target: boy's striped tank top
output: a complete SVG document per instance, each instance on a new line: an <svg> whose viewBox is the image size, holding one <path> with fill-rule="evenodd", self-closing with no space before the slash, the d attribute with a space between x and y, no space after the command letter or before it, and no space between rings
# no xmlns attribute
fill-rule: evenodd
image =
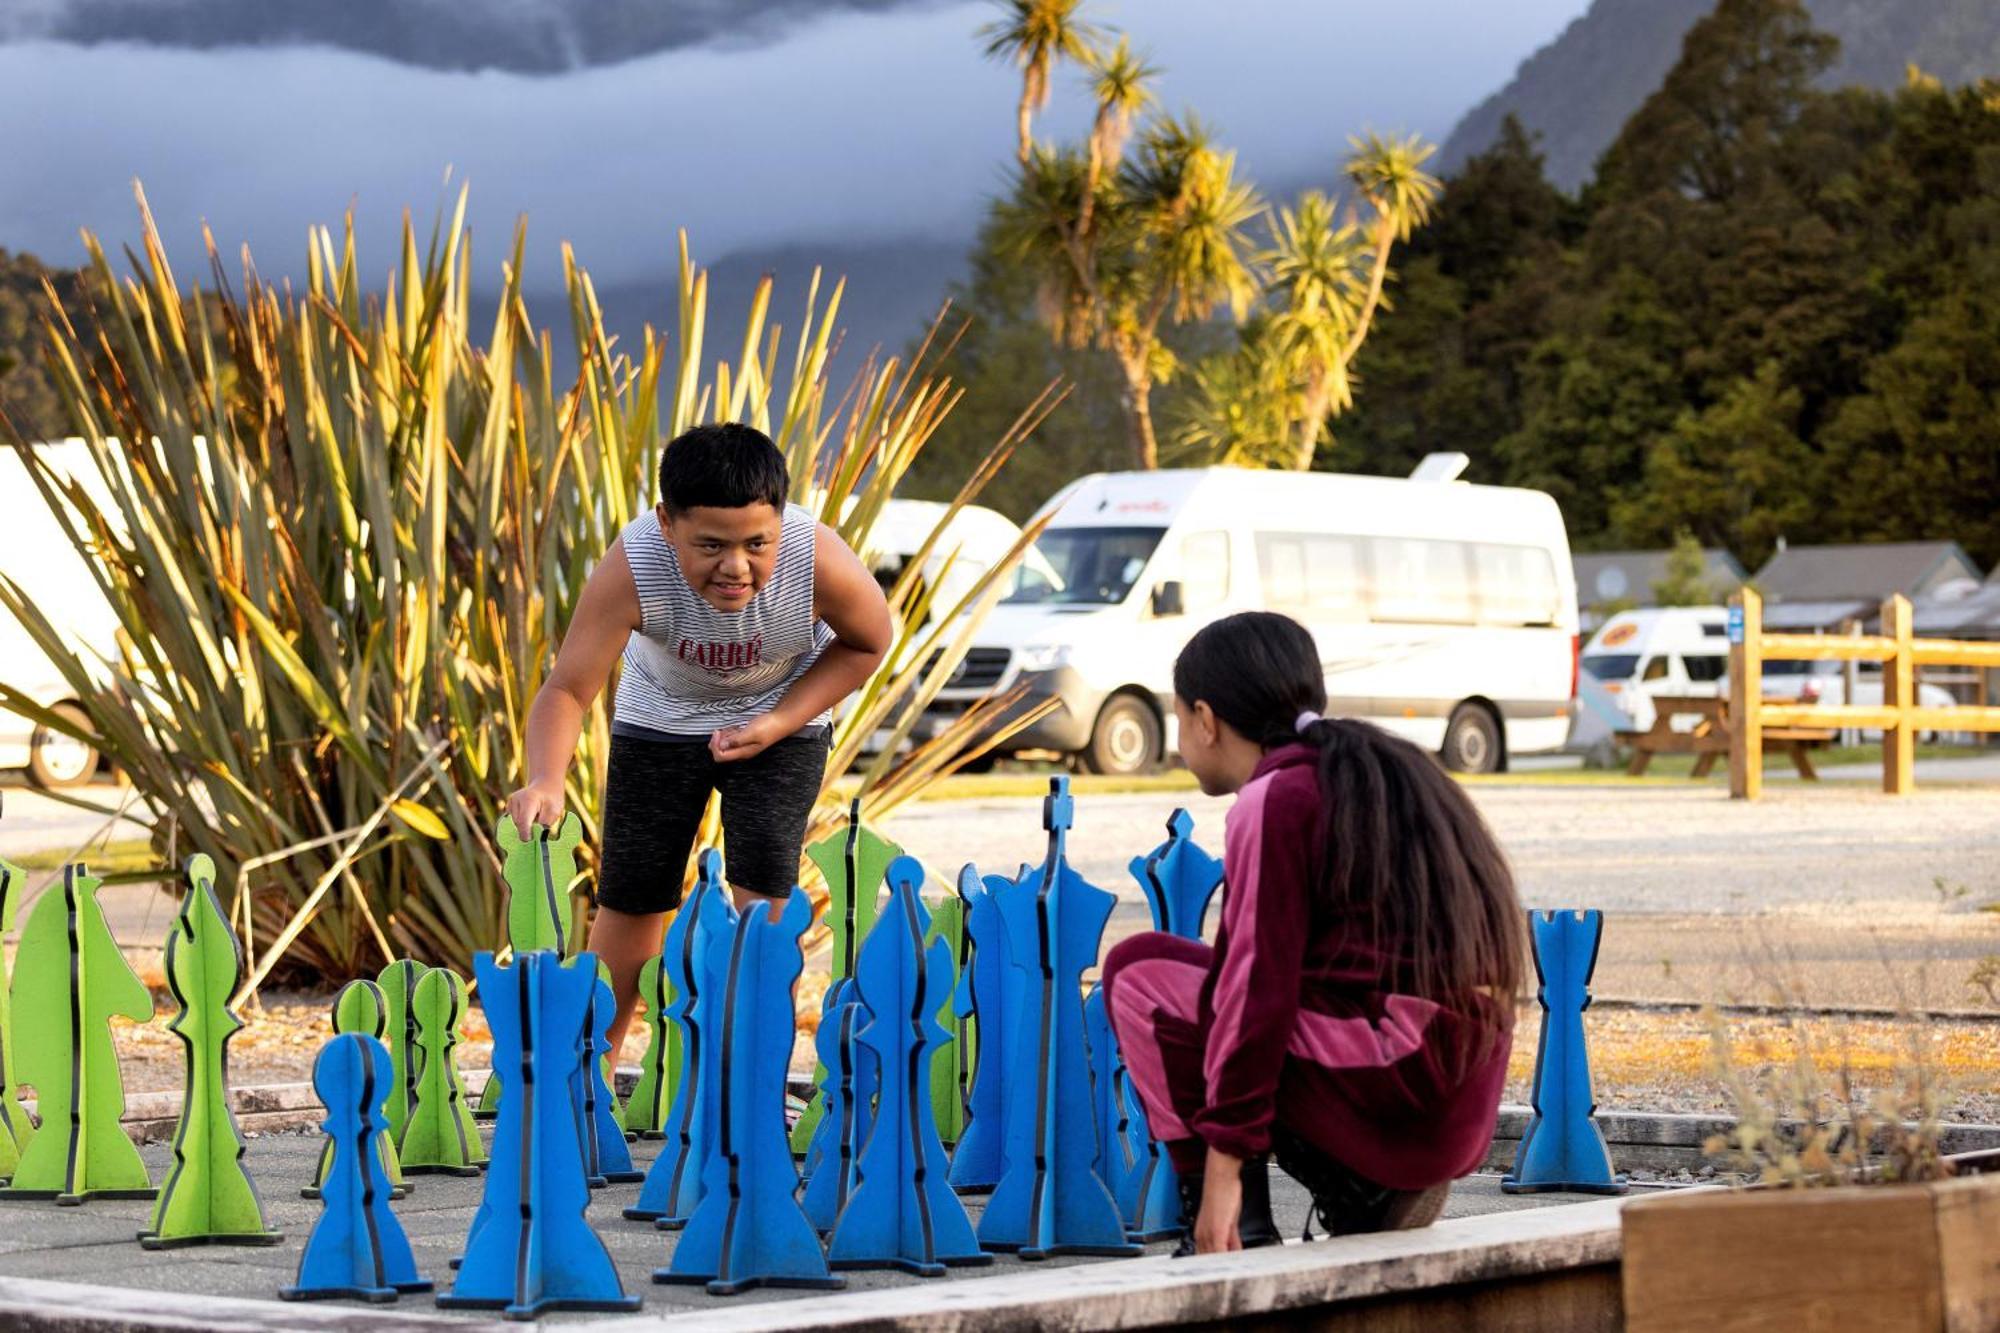
<svg viewBox="0 0 2000 1333"><path fill-rule="evenodd" d="M782 518L778 557L771 578L739 613L715 610L689 584L654 512L649 509L626 526L621 537L641 605L643 627L628 640L614 702L615 730L630 734L706 739L713 731L742 724L770 711L833 639L832 631L814 615L814 561L817 521L803 506L787 505Z"/></svg>

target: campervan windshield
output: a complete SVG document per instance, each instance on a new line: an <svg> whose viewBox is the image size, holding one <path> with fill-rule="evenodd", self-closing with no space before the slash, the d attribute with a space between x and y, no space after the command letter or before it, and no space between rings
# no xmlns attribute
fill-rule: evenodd
<svg viewBox="0 0 2000 1333"><path fill-rule="evenodd" d="M1115 605L1123 602L1136 584L1166 531L1162 528L1087 527L1049 530L1038 539L1033 550L1041 559L1026 561L1017 569L1011 589L1003 601L1009 604L1068 604Z"/></svg>

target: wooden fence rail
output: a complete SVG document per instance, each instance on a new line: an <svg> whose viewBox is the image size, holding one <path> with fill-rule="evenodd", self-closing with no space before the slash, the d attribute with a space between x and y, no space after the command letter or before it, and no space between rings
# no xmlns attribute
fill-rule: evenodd
<svg viewBox="0 0 2000 1333"><path fill-rule="evenodd" d="M1932 664L2000 669L2000 643L1913 638L1911 602L1899 594L1883 603L1879 635L1815 635L1763 632L1761 596L1747 587L1730 599L1730 788L1733 799L1755 799L1762 793L1764 734L1766 728L1818 727L1879 729L1882 734L1884 793L1901 796L1914 790L1913 766L1916 735L1924 731L2000 732L2000 706L1918 707L1915 668ZM1763 663L1770 660L1830 660L1882 661L1883 697L1880 706L1805 704L1763 701Z"/></svg>

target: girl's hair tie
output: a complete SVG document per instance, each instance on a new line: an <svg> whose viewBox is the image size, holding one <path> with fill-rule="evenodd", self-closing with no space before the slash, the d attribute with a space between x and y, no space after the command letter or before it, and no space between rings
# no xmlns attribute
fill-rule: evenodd
<svg viewBox="0 0 2000 1333"><path fill-rule="evenodd" d="M1308 710L1300 713L1295 721L1295 729L1298 734L1305 735L1313 725L1323 720L1322 714Z"/></svg>

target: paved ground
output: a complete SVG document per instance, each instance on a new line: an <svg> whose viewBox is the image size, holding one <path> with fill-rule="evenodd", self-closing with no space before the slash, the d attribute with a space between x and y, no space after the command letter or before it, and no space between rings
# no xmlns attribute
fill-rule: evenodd
<svg viewBox="0 0 2000 1333"><path fill-rule="evenodd" d="M147 1253L132 1241L150 1215L150 1204L99 1200L68 1210L41 1203L0 1202L0 1275L249 1298L271 1298L293 1280L307 1234L320 1206L300 1200L296 1189L310 1174L319 1149L316 1136L278 1135L251 1141L247 1158L271 1219L286 1233L283 1245L271 1248L219 1248ZM589 1216L617 1261L627 1292L641 1294L654 1314L721 1308L748 1301L794 1299L811 1293L758 1291L732 1298L711 1298L699 1287L653 1284L651 1272L669 1263L675 1236L619 1216L637 1198L638 1185L615 1185L594 1193ZM413 1179L415 1192L393 1206L412 1241L421 1275L448 1284L448 1261L459 1253L483 1187L479 1180L424 1175ZM1502 1195L1493 1176L1475 1176L1455 1189L1447 1217L1583 1201L1583 1195ZM1288 1235L1298 1235L1307 1207L1305 1193L1279 1173L1273 1173L1274 1213ZM1062 1259L1031 1265L1003 1255L987 1267L959 1269L940 1281L957 1281L1094 1260ZM906 1285L924 1281L894 1273L848 1273L848 1291ZM157 1179L168 1163L168 1149L163 1144L144 1150ZM633 1145L642 1170L656 1153L657 1144ZM405 1308L434 1310L428 1296L406 1297ZM1154 1254L1172 1247L1163 1244L1148 1248ZM977 1200L968 1200L976 1220Z"/></svg>
<svg viewBox="0 0 2000 1333"><path fill-rule="evenodd" d="M1596 993L1608 999L1762 1000L1781 976L1811 1004L1993 1009L1991 999L1967 984L1981 960L2000 954L2000 913L1980 909L2000 903L2000 789L1940 785L1894 801L1860 785L1774 786L1757 805L1732 802L1715 786L1550 784L1482 785L1470 789L1516 868L1523 903L1534 908L1598 907L1609 916ZM1186 794L1081 796L1069 851L1078 870L1119 896L1111 937L1146 928L1150 919L1126 863L1158 843L1171 810L1185 804L1196 816L1198 840L1217 851L1227 802ZM1044 856L1037 800L1017 797L928 803L905 808L885 828L942 877L969 861L991 872ZM20 854L87 838L105 822L18 787L6 792L0 854ZM115 933L140 947L161 934L171 908L148 886L113 886L100 893ZM1950 774L1997 762L1981 758L1931 761ZM89 792L114 803L120 789L100 785Z"/></svg>
<svg viewBox="0 0 2000 1333"><path fill-rule="evenodd" d="M1604 785L1476 785L1471 793L1514 864L1524 904L1536 908L1597 907L1608 915L1596 993L1607 998L1762 1000L1775 971L1796 980L1813 1004L1985 1006L1965 980L1981 958L2000 953L2000 915L1980 909L2000 902L2000 791L1942 787L1895 801L1858 787L1777 788L1758 804L1731 802L1719 788ZM1147 926L1146 907L1125 863L1160 840L1170 811L1184 804L1195 814L1197 839L1216 850L1227 802L1188 794L1081 797L1069 853L1080 872L1120 896L1110 931L1118 936ZM989 870L1041 859L1044 844L1035 803L1014 799L931 803L905 808L885 829L939 873L972 861Z"/></svg>

